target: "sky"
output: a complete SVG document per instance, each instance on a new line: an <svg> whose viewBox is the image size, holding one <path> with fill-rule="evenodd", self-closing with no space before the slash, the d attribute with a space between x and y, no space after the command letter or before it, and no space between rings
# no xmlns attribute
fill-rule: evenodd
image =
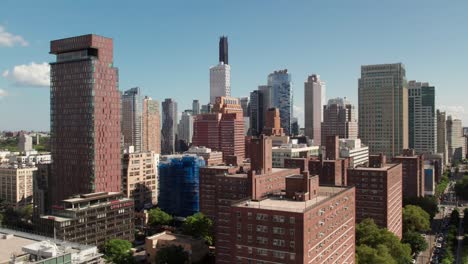
<svg viewBox="0 0 468 264"><path fill-rule="evenodd" d="M268 74L278 69L287 69L292 74L295 113L303 126L304 82L309 74L319 74L327 86L327 98L346 97L357 105L358 80L361 65L402 62L406 65L407 79L428 82L436 87L436 106L460 118L468 124L468 7L468 0L443 1L437 0L394 0L390 1L360 0L297 1L277 0L239 0L235 1L215 0L182 1L54 0L45 1L1 0L0 6L0 130L49 130L49 72L48 63L54 61L54 57L48 53L51 40L92 33L114 38L114 65L119 68L119 90L139 86L144 94L162 102L166 98L173 98L178 102L179 112L191 108L192 99L198 99L203 103L209 102L209 67L218 63L218 37L226 34L229 39L229 60L231 67L231 88L233 97L247 96L260 85L266 84Z"/></svg>

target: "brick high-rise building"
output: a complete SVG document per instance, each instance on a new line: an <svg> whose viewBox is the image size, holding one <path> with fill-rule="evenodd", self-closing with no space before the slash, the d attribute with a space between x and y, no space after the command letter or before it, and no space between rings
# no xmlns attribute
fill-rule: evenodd
<svg viewBox="0 0 468 264"><path fill-rule="evenodd" d="M275 108L271 108L266 111L265 125L262 133L268 136L284 136L285 134L283 129L281 126L281 121L279 109Z"/></svg>
<svg viewBox="0 0 468 264"><path fill-rule="evenodd" d="M161 154L161 130L160 119L159 102L151 98L146 96L143 100L143 112L142 116L143 122L142 121L143 133L142 137L143 145L143 151L152 151L157 154Z"/></svg>
<svg viewBox="0 0 468 264"><path fill-rule="evenodd" d="M328 104L323 106L323 121L321 124L321 135L322 142L323 147L326 143L325 141L328 136L333 136L337 135L339 138L346 139L357 139L358 135L358 130L357 115L355 107L350 102L345 99L341 98L336 98L328 100Z"/></svg>
<svg viewBox="0 0 468 264"><path fill-rule="evenodd" d="M424 197L424 173L423 169L424 161L422 155L416 155L415 151L411 149L408 149L403 151L402 155L397 156L393 158L393 163L402 163L402 178L403 198L420 197Z"/></svg>
<svg viewBox="0 0 468 264"><path fill-rule="evenodd" d="M387 164L385 155L371 155L369 158L370 167L360 167L348 169L348 186L356 186L356 223L368 218L372 218L376 224L389 230L400 238L402 237L402 164Z"/></svg>
<svg viewBox="0 0 468 264"><path fill-rule="evenodd" d="M51 41L50 53L56 55L56 61L51 63L51 136L50 143L53 162L51 178L49 184L51 201L55 203L73 195L86 193L120 191L121 165L121 158L120 93L118 89L118 76L117 69L113 65L113 39L92 34Z"/></svg>

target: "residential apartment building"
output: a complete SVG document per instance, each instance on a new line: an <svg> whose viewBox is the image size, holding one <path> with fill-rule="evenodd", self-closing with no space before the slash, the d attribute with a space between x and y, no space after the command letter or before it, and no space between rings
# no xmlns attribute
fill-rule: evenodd
<svg viewBox="0 0 468 264"><path fill-rule="evenodd" d="M176 147L175 147L177 131L178 112L177 111L177 102L170 98L167 98L162 104L162 119L161 142L161 154L171 154L175 153Z"/></svg>
<svg viewBox="0 0 468 264"><path fill-rule="evenodd" d="M291 140L291 143L281 145L281 146L272 148L272 164L274 168L285 168L284 163L285 159L296 158L305 158L311 156L319 156L319 146L308 146L305 144L298 144L296 140Z"/></svg>
<svg viewBox="0 0 468 264"><path fill-rule="evenodd" d="M415 150L409 149L403 151L402 155L397 156L393 158L393 163L401 163L402 167L402 178L403 198L424 197L424 176L423 165L424 161L422 155L416 155Z"/></svg>
<svg viewBox="0 0 468 264"><path fill-rule="evenodd" d="M37 167L33 164L5 164L0 166L0 198L6 205L18 208L18 207L22 207L33 204L33 180L37 173Z"/></svg>
<svg viewBox="0 0 468 264"><path fill-rule="evenodd" d="M213 151L209 148L192 146L188 151L184 152L184 154L193 154L203 158L205 161L206 166L211 166L218 165L223 163L222 154L221 152L217 151Z"/></svg>
<svg viewBox="0 0 468 264"><path fill-rule="evenodd" d="M161 130L160 117L159 102L151 98L146 96L143 100L142 107L143 105L142 118L142 146L142 151L152 151L157 154L161 154Z"/></svg>
<svg viewBox="0 0 468 264"><path fill-rule="evenodd" d="M138 87L134 87L123 92L121 98L122 114L121 129L123 137L124 143L124 148L128 148L129 146L133 146L136 152L140 152L142 149L142 102L140 88Z"/></svg>
<svg viewBox="0 0 468 264"><path fill-rule="evenodd" d="M345 98L336 98L328 100L328 104L323 106L323 121L321 124L321 133L322 145L325 146L325 139L329 136L333 136L337 135L341 139L357 139L358 135L358 128L357 115L355 107Z"/></svg>
<svg viewBox="0 0 468 264"><path fill-rule="evenodd" d="M462 123L460 119L453 118L452 116L448 116L446 122L447 130L448 154L448 158L449 162L461 161L464 158L463 151L465 143L465 139L462 134Z"/></svg>
<svg viewBox="0 0 468 264"><path fill-rule="evenodd" d="M350 159L350 167L364 166L368 164L369 160L369 147L362 144L360 139L340 139L339 146L339 153L340 158Z"/></svg>

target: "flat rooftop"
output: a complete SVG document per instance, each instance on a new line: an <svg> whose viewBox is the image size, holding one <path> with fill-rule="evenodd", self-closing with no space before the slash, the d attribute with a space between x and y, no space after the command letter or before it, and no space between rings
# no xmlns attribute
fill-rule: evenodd
<svg viewBox="0 0 468 264"><path fill-rule="evenodd" d="M372 171L386 171L396 166L400 165L400 163L387 163L385 166L381 167L361 167L351 168L348 170Z"/></svg>
<svg viewBox="0 0 468 264"><path fill-rule="evenodd" d="M271 210L289 212L293 212L302 213L328 199L342 192L351 188L352 187L330 187L320 186L319 191L317 197L307 201L297 201L276 196L272 196L260 201L255 201L251 200L243 201L231 206L236 207L253 208L267 210Z"/></svg>
<svg viewBox="0 0 468 264"><path fill-rule="evenodd" d="M25 255L26 253L22 251L22 247L35 243L38 241L28 238L15 236L15 235L10 236L7 240L5 237L8 233L9 232L0 232L0 263L8 263L13 253L17 256Z"/></svg>

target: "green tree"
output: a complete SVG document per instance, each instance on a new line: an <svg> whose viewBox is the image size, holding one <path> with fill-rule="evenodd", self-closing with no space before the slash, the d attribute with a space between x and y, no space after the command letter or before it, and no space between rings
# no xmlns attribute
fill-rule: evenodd
<svg viewBox="0 0 468 264"><path fill-rule="evenodd" d="M429 214L432 220L439 211L437 198L433 196L426 196L424 197L417 197L405 198L403 202L404 206L409 205L415 205L420 207Z"/></svg>
<svg viewBox="0 0 468 264"><path fill-rule="evenodd" d="M157 209L151 209L148 214L148 224L153 227L164 225L168 225L172 223L173 219L170 215L163 211L159 208L155 208Z"/></svg>
<svg viewBox="0 0 468 264"><path fill-rule="evenodd" d="M376 225L372 219L365 219L356 226L356 247L363 245L367 246L376 250L379 252L380 256L383 256L384 252L388 252L388 253L395 262L392 263L410 263L412 259L411 256L411 249L409 245L401 243L398 237L393 234L386 229L380 228ZM358 259L361 264L361 257L358 252Z"/></svg>
<svg viewBox="0 0 468 264"><path fill-rule="evenodd" d="M430 230L430 218L429 214L420 207L419 206L411 205L406 205L403 209L403 230L404 232L408 231L412 231L423 232Z"/></svg>
<svg viewBox="0 0 468 264"><path fill-rule="evenodd" d="M417 254L426 250L428 247L427 241L422 237L420 233L412 231L408 231L403 233L403 237L402 242L405 243L409 244L411 248L413 254Z"/></svg>
<svg viewBox="0 0 468 264"><path fill-rule="evenodd" d="M397 263L389 253L387 247L383 246L377 246L377 248L373 248L366 245L361 245L356 247L356 255L358 260L356 261L360 264L373 264L377 263L386 264L397 264Z"/></svg>
<svg viewBox="0 0 468 264"><path fill-rule="evenodd" d="M182 224L182 231L184 234L199 238L203 238L209 245L213 245L213 236L212 232L213 224L211 220L207 217L201 213L197 213L192 216L187 217L186 221Z"/></svg>
<svg viewBox="0 0 468 264"><path fill-rule="evenodd" d="M460 218L460 214L458 210L458 209L455 208L452 212L450 216L450 223L453 225L458 226L459 224Z"/></svg>
<svg viewBox="0 0 468 264"><path fill-rule="evenodd" d="M129 241L118 239L111 239L104 244L103 251L104 255L107 262L117 264L129 264L136 263L132 255L131 249L132 245Z"/></svg>
<svg viewBox="0 0 468 264"><path fill-rule="evenodd" d="M164 247L158 250L156 256L155 263L158 264L188 264L189 262L189 256L187 252L180 246L178 246L172 245L174 246L170 246Z"/></svg>
<svg viewBox="0 0 468 264"><path fill-rule="evenodd" d="M468 188L468 176L465 175L465 176L455 184L455 191L457 196L464 200L468 200L468 192L466 191Z"/></svg>

